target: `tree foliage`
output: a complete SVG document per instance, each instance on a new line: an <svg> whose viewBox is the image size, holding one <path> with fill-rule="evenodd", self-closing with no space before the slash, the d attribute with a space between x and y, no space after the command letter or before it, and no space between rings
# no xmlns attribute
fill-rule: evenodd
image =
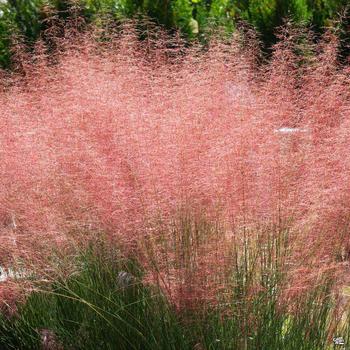
<svg viewBox="0 0 350 350"><path fill-rule="evenodd" d="M346 7L347 0L292 0L288 1L282 0L0 0L0 64L5 65L9 63L10 55L9 49L11 36L15 34L21 36L29 43L37 39L43 28L42 22L47 15L44 9L48 7L57 12L59 17L69 17L71 7L79 7L87 21L97 21L103 15L108 14L116 19L133 17L141 15L150 17L157 23L171 30L179 30L190 39L198 36L202 38L207 36L209 30L219 26L225 28L227 32L232 32L240 21L246 21L255 27L261 35L266 47L269 47L276 42L275 30L283 23L283 19L287 17L298 23L311 24L316 31L321 32L339 12Z"/></svg>

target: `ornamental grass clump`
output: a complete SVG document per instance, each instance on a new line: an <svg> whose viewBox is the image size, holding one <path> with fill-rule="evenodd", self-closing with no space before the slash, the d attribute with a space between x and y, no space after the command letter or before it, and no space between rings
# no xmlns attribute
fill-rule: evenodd
<svg viewBox="0 0 350 350"><path fill-rule="evenodd" d="M273 264L284 277L280 292L286 299L300 298L303 293L317 287L323 276L331 274L341 280L348 265L349 245L349 122L350 105L349 66L337 64L337 37L330 30L316 46L305 33L288 26L281 32L281 41L275 46L271 61L264 62L259 52L259 45L252 34L247 41L238 31L230 38L215 38L207 48L184 45L180 37L170 37L164 32L150 31L147 36L131 23L124 23L120 31L74 30L74 24L58 42L54 60L50 59L50 50L40 41L32 56L18 46L18 73L4 74L0 93L1 128L0 145L0 264L6 268L17 261L34 266L47 266L54 250L71 251L72 245L91 240L96 232L105 232L111 241L136 258L145 269L144 283L158 286L178 310L214 306L221 300L227 300L238 282L232 282L232 275L251 277L243 298L255 297L260 289L269 290L263 271L255 268L256 261L274 258ZM288 252L284 255L264 255L263 251L273 240L281 240L288 231Z"/></svg>

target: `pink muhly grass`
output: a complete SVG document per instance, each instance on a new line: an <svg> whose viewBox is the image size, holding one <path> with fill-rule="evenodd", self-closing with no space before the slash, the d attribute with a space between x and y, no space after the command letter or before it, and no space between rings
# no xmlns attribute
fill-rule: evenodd
<svg viewBox="0 0 350 350"><path fill-rule="evenodd" d="M19 257L26 259L48 255L53 247L65 245L74 231L102 230L139 255L149 273L147 280L159 283L175 303L189 305L197 300L215 299L216 292L226 286L228 269L232 262L232 246L259 225L274 224L276 234L286 229L290 231L292 249L290 258L294 272L313 262L312 275L333 264L343 249L349 254L349 150L350 112L349 67L338 66L336 59L337 43L330 33L318 47L310 47L310 62L303 65L295 51L299 43L287 36L275 48L272 60L262 68L256 65L257 45L243 46L239 34L229 42L214 39L207 52L197 47L185 48L179 38L167 38L165 34L150 33L148 40L138 41L136 28L127 23L121 34L111 38L108 44L96 41L96 32L90 32L62 40L56 63L49 62L42 42L37 45L36 56L23 58L21 68L25 75L5 77L0 96L1 122L0 205L0 236L1 258L5 263Z"/></svg>

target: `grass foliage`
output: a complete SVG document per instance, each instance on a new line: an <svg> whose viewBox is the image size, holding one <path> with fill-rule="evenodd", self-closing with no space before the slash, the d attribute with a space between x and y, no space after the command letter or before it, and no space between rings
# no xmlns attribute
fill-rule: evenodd
<svg viewBox="0 0 350 350"><path fill-rule="evenodd" d="M0 344L2 349L92 349L100 348L107 349L258 349L314 350L325 349L329 346L330 332L341 329L343 337L346 333L346 326L340 324L334 313L335 298L332 294L332 278L324 279L318 286L287 302L281 296L283 278L280 273L277 261L282 262L281 258L275 255L277 240L271 244L262 248L249 246L241 257L242 261L235 260L231 275L232 287L226 300L204 308L180 311L170 304L160 290L142 282L144 273L137 262L122 256L120 251L103 242L92 244L77 255L74 263L76 267L75 271L67 277L56 280L48 285L38 285L28 296L25 302L17 304L16 310L7 309L0 318ZM251 294L250 287L258 281L259 290ZM248 262L248 256L254 256L257 266L252 266L253 261Z"/></svg>
<svg viewBox="0 0 350 350"><path fill-rule="evenodd" d="M180 38L150 28L147 36L135 22L124 22L121 32L94 27L83 34L79 32L80 20L77 16L63 34L49 33L48 42L39 41L33 54L17 46L17 73L1 72L0 106L1 110L0 215L0 264L6 268L17 267L32 272L26 277L18 274L0 286L2 313L0 325L0 345L6 349L64 348L69 349L293 349L327 349L333 336L340 335L349 340L346 300L341 294L342 285L347 284L350 249L349 211L350 201L349 113L350 109L349 64L337 61L341 43L333 31L329 31L316 46L311 33L288 24L280 31L280 41L274 48L271 60L264 62L254 33L247 29L224 40L215 37L204 51L201 45L188 47ZM9 303L15 289L26 300Z"/></svg>

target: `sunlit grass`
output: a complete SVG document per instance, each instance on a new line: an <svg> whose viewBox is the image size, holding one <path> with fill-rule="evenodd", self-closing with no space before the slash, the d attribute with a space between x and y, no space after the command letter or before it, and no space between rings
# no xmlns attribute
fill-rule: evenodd
<svg viewBox="0 0 350 350"><path fill-rule="evenodd" d="M148 285L143 282L144 272L136 260L122 256L121 251L103 242L92 244L77 254L74 263L77 269L67 277L58 279L49 285L38 284L23 304L18 304L18 311L3 313L0 319L0 343L2 349L37 349L48 344L55 349L213 349L320 350L330 346L332 335L336 336L340 332L344 338L348 339L347 322L340 323L333 312L337 301L332 293L333 283L331 276L325 276L316 287L295 297L283 298L284 276L283 260L288 252L285 233L283 239L270 236L264 244L257 245L251 239L242 251L233 250L232 268L225 292L217 295L217 302L179 310L168 301L166 297L156 285Z"/></svg>

